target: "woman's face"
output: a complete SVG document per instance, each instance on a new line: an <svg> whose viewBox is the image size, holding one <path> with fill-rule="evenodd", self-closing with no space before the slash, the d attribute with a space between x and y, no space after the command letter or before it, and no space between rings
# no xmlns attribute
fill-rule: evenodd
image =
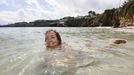
<svg viewBox="0 0 134 75"><path fill-rule="evenodd" d="M49 48L57 48L58 46L59 41L58 40L55 32L53 31L49 31L51 32L47 32L46 35L46 46Z"/></svg>

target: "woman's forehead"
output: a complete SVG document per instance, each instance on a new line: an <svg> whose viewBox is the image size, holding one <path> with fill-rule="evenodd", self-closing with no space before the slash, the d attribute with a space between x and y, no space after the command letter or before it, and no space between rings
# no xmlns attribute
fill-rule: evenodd
<svg viewBox="0 0 134 75"><path fill-rule="evenodd" d="M49 35L55 35L57 34L53 31L48 32L46 33L47 37Z"/></svg>

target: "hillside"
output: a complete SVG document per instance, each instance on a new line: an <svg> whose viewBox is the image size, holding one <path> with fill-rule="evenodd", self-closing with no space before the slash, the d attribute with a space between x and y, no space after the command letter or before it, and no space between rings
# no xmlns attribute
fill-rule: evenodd
<svg viewBox="0 0 134 75"><path fill-rule="evenodd" d="M55 20L38 20L31 22L20 22L12 24L4 25L0 26L3 27L90 27L105 26L115 27L119 27L134 26L134 1L127 1L129 2L124 2L124 4L118 8L108 9L105 10L102 14L98 14L93 11L89 11L88 14L89 15L74 17L70 17L70 16Z"/></svg>

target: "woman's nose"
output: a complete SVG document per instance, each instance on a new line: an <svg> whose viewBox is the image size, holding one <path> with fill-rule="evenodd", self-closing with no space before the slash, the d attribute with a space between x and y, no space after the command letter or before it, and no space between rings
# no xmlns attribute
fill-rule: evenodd
<svg viewBox="0 0 134 75"><path fill-rule="evenodd" d="M50 42L53 40L49 39L46 41Z"/></svg>

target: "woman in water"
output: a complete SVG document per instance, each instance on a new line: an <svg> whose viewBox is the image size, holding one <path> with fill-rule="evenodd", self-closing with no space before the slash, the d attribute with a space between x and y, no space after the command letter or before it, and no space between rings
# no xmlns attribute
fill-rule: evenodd
<svg viewBox="0 0 134 75"><path fill-rule="evenodd" d="M69 75L75 75L70 73L70 72L74 73L76 73L71 71L74 70L75 70L75 66L76 62L75 61L75 57L72 52L73 51L71 47L64 43L62 43L61 37L59 33L55 30L51 29L45 32L45 45L46 49L44 51L46 52L41 52L40 59L39 58L40 63L37 67L39 66L39 70L38 70L39 72L37 73L40 73L35 75L58 75L56 74L61 75L61 74L65 75L62 73L66 72L64 73L69 73Z"/></svg>
<svg viewBox="0 0 134 75"><path fill-rule="evenodd" d="M65 43L63 43L60 35L58 32L52 29L51 29L47 31L46 30L45 37L45 42L46 50L45 54L46 52L45 60L47 64L48 62L48 66L49 65L53 68L63 68L62 70L66 69L65 72L69 73L73 72L71 73L75 73L75 70L78 70L75 68L82 67L83 67L87 65L92 62L91 60L89 63L85 63L85 61L83 64L83 60L87 60L85 59L84 58L82 52L83 51L79 51L72 49L72 47ZM73 75L75 74L71 74L69 75ZM89 59L92 60L92 59L93 58ZM80 60L82 62L79 62ZM49 54L50 52L50 56ZM78 59L79 61L77 61Z"/></svg>
<svg viewBox="0 0 134 75"><path fill-rule="evenodd" d="M49 63L51 63L54 64L52 63L59 65L61 65L62 62L63 64L67 63L65 64L70 63L74 60L74 56L72 51L73 51L72 47L64 43L63 44L61 38L60 34L55 30L51 29L47 31L46 30L45 37L45 43L47 51L49 50L53 50L51 51L56 53L55 54L58 52L57 56L62 56L60 58L56 58L56 60L53 60ZM58 60L58 59L62 59L63 60ZM59 51L54 51L57 50ZM53 56L52 54L51 56ZM61 55L58 55L59 54Z"/></svg>

